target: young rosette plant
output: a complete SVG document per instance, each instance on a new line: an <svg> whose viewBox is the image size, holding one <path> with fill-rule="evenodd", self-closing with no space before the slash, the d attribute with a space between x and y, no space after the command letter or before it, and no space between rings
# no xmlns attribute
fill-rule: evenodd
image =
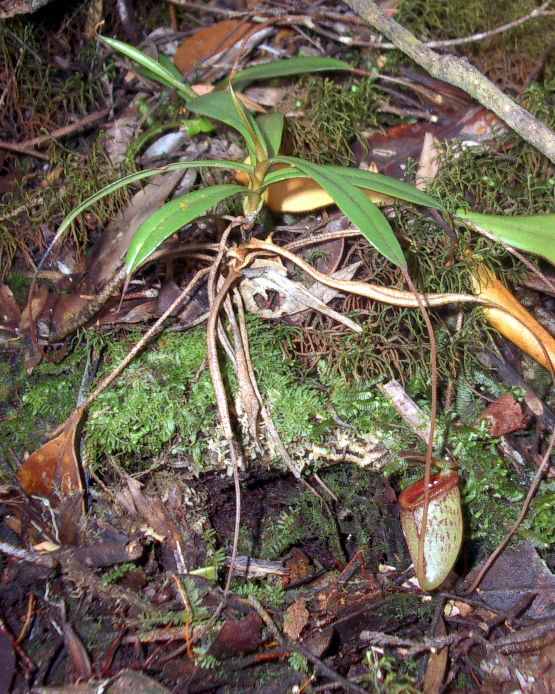
<svg viewBox="0 0 555 694"><path fill-rule="evenodd" d="M374 247L389 260L401 268L406 268L406 262L400 245L388 221L371 198L399 199L419 205L443 210L443 206L436 200L410 185L387 176L357 169L315 164L296 157L280 155L280 150L285 118L278 112L255 118L244 108L234 91L234 85L243 85L253 80L323 70L350 70L349 65L339 60L327 58L297 58L277 61L236 73L229 82L229 91L217 91L197 97L189 86L182 82L171 67L153 59L131 46L117 40L101 37L106 44L134 60L141 66L142 72L165 86L176 89L191 112L219 121L235 129L244 139L249 156L246 162L222 160L200 160L176 163L164 169L211 167L231 169L241 172L244 183L222 184L189 192L170 201L148 218L137 231L128 249L126 266L129 276L171 235L221 202L236 195L242 195L246 227L251 225L264 203L264 197L269 187L290 179L311 179L328 195ZM127 177L101 191L94 199L119 187L158 173L162 169L151 169Z"/></svg>

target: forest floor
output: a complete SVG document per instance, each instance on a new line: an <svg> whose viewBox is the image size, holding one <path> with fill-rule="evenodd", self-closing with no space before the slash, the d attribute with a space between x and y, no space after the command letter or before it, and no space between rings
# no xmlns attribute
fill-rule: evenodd
<svg viewBox="0 0 555 694"><path fill-rule="evenodd" d="M1 8L0 155L0 692L257 692L552 692L555 675L555 469L551 464L555 396L549 365L555 333L555 275L553 271L555 164L466 92L431 76L341 2L302 3L84 2L75 8L56 0L30 15L25 0L14 0ZM555 129L555 13L550 3L465 0L407 0L376 3L384 12L438 52L462 57L550 129ZM163 205L196 191L232 190L239 179L231 168L192 165L200 160L245 161L248 153L236 113L208 119L186 94L225 93L231 72L290 58L301 60L293 74L266 73L236 81L236 92L265 134L273 113L286 123L279 152L322 166L335 165L329 186L342 182L345 167L389 175L388 192L372 191L369 218L384 230L384 240L353 228L349 201L297 176L282 198L271 188L261 213L246 217L241 197L218 198L197 209L187 196L158 225ZM409 551L401 523L400 493L423 480L431 428L439 487L458 474L458 492L440 492L428 508L426 565L439 564L440 585L423 591L417 544ZM509 289L531 320L532 345L513 344L478 302L428 304L431 326L411 293L474 296L480 271ZM511 240L523 253L480 233L464 216L468 212L507 218L535 215L529 243ZM134 45L187 87L174 89L98 38L98 34ZM138 354L110 385L101 384L146 335ZM369 295L365 287L385 288L402 298L395 305ZM434 532L450 516L452 533ZM332 70L322 56L349 64ZM145 255L133 266L129 245ZM225 302L224 284L237 279ZM484 565L510 533L512 539Z"/></svg>

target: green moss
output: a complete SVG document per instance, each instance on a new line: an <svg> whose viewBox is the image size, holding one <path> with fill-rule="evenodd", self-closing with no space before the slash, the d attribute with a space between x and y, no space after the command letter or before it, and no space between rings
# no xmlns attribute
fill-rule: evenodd
<svg viewBox="0 0 555 694"><path fill-rule="evenodd" d="M72 352L60 363L43 363L34 370L31 376L27 375L22 363L18 366L15 377L7 378L4 385L8 392L6 399L3 404L3 421L0 436L0 449L5 459L9 459L6 449L9 445L21 458L26 450L29 454L38 447L49 433L69 416L76 405L87 353L85 343L78 341ZM8 375L8 369L3 365L4 372Z"/></svg>
<svg viewBox="0 0 555 694"><path fill-rule="evenodd" d="M84 430L85 449L89 461L101 465L105 454L117 456L124 465L137 471L163 449L171 458L192 457L201 468L215 463L209 457L218 417L208 369L195 377L206 353L204 328L182 333L162 333L156 344L131 363L120 379L100 396L92 406ZM328 392L324 391L293 362L285 357L279 339L290 339L297 329L265 324L255 317L248 318L252 355L261 389L269 404L278 427L292 453L297 446L303 460L312 440L329 446L338 426L325 406L328 400L341 419L356 427L360 435L375 434L394 454L386 470L398 490L422 477L422 466L396 458L395 451L418 444L413 432L403 423L389 402L377 391L375 381L346 379L321 362L317 376ZM88 349L104 347L103 362L97 381L121 361L139 336L132 335L116 342L113 335L88 334L88 343L83 337L61 364L44 363L29 378L21 369L15 385L8 391L0 447L11 446L19 454L36 449L42 438L69 415L74 408ZM523 480L498 454L494 443L484 427L454 426L448 413L438 420L439 439L452 450L462 478L461 486L468 539L479 539L491 549L514 524L531 481L531 473ZM380 508L363 500L373 498L380 478L374 472L350 464L319 471L342 505L352 511L347 529L334 526L314 496L305 493L291 503L290 511L264 531L261 543L264 557L275 558L310 537L323 539L335 556L341 556L341 532L351 535L360 547L379 547L382 541L372 530L382 524ZM543 482L520 534L532 540L539 548L546 548L554 542L553 482ZM429 406L429 379L423 370L408 383L408 391L426 411ZM221 361L232 402L237 382L226 360ZM480 384L495 395L495 381ZM2 366L3 373L9 375L8 365ZM312 463L318 470L322 462Z"/></svg>
<svg viewBox="0 0 555 694"><path fill-rule="evenodd" d="M395 592L386 596L384 602L378 605L373 614L398 620L402 622L408 618L419 617L417 618L432 617L434 610L434 606L433 601L426 602L422 601L422 596L409 593Z"/></svg>
<svg viewBox="0 0 555 694"><path fill-rule="evenodd" d="M163 446L172 442L172 453L178 455L192 450L197 464L203 465L202 455L217 423L216 403L208 369L194 378L206 355L206 337L204 327L183 333L164 333L154 346L135 359L113 387L102 393L92 406L85 430L87 449L93 460L98 454L123 455L128 466L158 453ZM286 442L310 434L317 413L323 411L322 396L313 385L297 380L298 370L284 357L276 330L249 316L248 324L253 360L260 387L272 409L276 424ZM121 361L136 338L132 337L108 346L99 378L106 374ZM222 359L223 375L229 386L228 393L232 402L237 387L235 375L226 360Z"/></svg>
<svg viewBox="0 0 555 694"><path fill-rule="evenodd" d="M320 163L349 164L352 159L351 143L356 139L365 147L365 138L362 131L378 129L377 112L379 92L372 78L364 78L358 83L351 81L345 85L333 80L312 75L306 79L306 86L302 117L288 120L295 155Z"/></svg>
<svg viewBox="0 0 555 694"><path fill-rule="evenodd" d="M470 36L476 33L485 32L529 14L538 5L532 0L514 0L508 4L505 0L492 0L486 4L478 0L451 0L447 3L440 0L407 0L400 5L396 20L423 40L439 40ZM495 36L459 46L451 46L448 50L468 57L480 70L502 86L506 90L513 90L526 79L549 43L553 28L553 21L550 17L530 21ZM407 64L407 60L396 51L395 60ZM546 74L554 64L551 58L546 67Z"/></svg>
<svg viewBox="0 0 555 694"><path fill-rule="evenodd" d="M12 391L12 368L11 364L7 361L0 361L0 402L4 402L7 401Z"/></svg>

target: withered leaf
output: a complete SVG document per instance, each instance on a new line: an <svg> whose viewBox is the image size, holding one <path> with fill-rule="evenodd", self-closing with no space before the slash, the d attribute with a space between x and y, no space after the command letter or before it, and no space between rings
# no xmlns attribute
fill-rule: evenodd
<svg viewBox="0 0 555 694"><path fill-rule="evenodd" d="M77 455L76 444L83 414L83 408L76 408L61 434L45 444L29 456L18 471L18 478L22 488L29 496L36 495L63 499L77 492L84 493L83 479L81 466Z"/></svg>
<svg viewBox="0 0 555 694"><path fill-rule="evenodd" d="M215 23L201 29L184 41L178 48L174 60L175 65L183 74L187 74L196 64L203 62L207 65L211 64L217 59L221 58L223 52L228 52L228 59L232 63L237 51L248 31L257 26L251 22L243 22L235 19L231 19ZM232 47L237 47L232 51Z"/></svg>
<svg viewBox="0 0 555 694"><path fill-rule="evenodd" d="M305 605L305 599L299 598L296 602L290 605L286 610L283 628L284 633L290 638L297 641L302 631L308 623L309 613Z"/></svg>

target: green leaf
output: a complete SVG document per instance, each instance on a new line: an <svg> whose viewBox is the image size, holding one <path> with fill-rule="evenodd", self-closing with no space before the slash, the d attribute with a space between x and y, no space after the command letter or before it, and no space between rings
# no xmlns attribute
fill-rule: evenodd
<svg viewBox="0 0 555 694"><path fill-rule="evenodd" d="M231 95L227 92L215 91L196 98L187 104L188 108L194 112L222 122L237 130L243 137L247 144L252 162L256 148L256 144L237 111ZM254 127L254 132L259 132L258 127L249 113L245 112L246 118L251 120Z"/></svg>
<svg viewBox="0 0 555 694"><path fill-rule="evenodd" d="M282 114L278 112L259 116L255 120L268 146L268 156L273 157L278 156L282 138L284 125L284 118Z"/></svg>
<svg viewBox="0 0 555 694"><path fill-rule="evenodd" d="M374 203L369 200L366 195L353 185L350 180L341 174L346 170L339 167L331 167L319 165L293 157L280 157L279 160L293 165L316 181L334 200L338 206L376 249L397 266L405 268L406 262L401 248L387 220Z"/></svg>
<svg viewBox="0 0 555 694"><path fill-rule="evenodd" d="M193 161L176 162L165 166L148 169L130 174L104 187L86 199L78 205L63 219L54 236L37 269L41 269L49 254L75 219L88 208L105 197L129 185L159 174L190 168L212 167L217 168L234 168L252 174L254 167L245 163L225 160L197 160Z"/></svg>
<svg viewBox="0 0 555 694"><path fill-rule="evenodd" d="M352 70L351 66L343 61L334 58L322 57L301 57L274 61L248 68L237 73L232 79L233 85L240 88L244 87L249 82L299 74L307 72L314 72L336 70Z"/></svg>
<svg viewBox="0 0 555 694"><path fill-rule="evenodd" d="M357 169L329 165L325 167L332 173L340 176L357 187L366 189L419 205L444 210L443 205L438 201L408 184L388 176ZM296 167L284 169L279 169L268 174L265 179L264 186L291 178L304 177L307 176Z"/></svg>
<svg viewBox="0 0 555 694"><path fill-rule="evenodd" d="M115 50L130 58L148 71L150 77L168 87L175 88L186 102L197 97L190 86L174 76L174 74L164 67L158 62L138 49L124 42L111 38L100 36L98 38Z"/></svg>
<svg viewBox="0 0 555 694"><path fill-rule="evenodd" d="M245 193L249 190L244 186L236 184L217 185L187 193L169 202L155 212L140 226L131 242L127 253L126 266L129 275L150 256L152 252L162 244L173 233L199 216L223 200L239 193Z"/></svg>
<svg viewBox="0 0 555 694"><path fill-rule="evenodd" d="M162 53L160 53L158 59L159 64L168 71L181 83L183 79L183 75L175 65L173 61L169 57Z"/></svg>
<svg viewBox="0 0 555 694"><path fill-rule="evenodd" d="M262 188L263 189L267 188L271 184L292 178L308 178L309 176L295 167L289 167L285 168L281 168L270 172L265 176Z"/></svg>
<svg viewBox="0 0 555 694"><path fill-rule="evenodd" d="M555 214L550 214L522 216L489 215L478 213L468 212L461 209L456 212L457 217L479 228L483 229L505 243L520 250L541 256L555 265Z"/></svg>
<svg viewBox="0 0 555 694"><path fill-rule="evenodd" d="M202 133L205 134L214 132L215 126L212 121L204 117L194 119L187 119L182 122L182 127L186 129L189 136L192 137Z"/></svg>
<svg viewBox="0 0 555 694"><path fill-rule="evenodd" d="M257 162L268 159L268 150L267 145L253 117L246 111L236 94L231 84L229 84L229 91L237 114L241 120L255 146L254 158L251 153L251 162L256 165Z"/></svg>
<svg viewBox="0 0 555 694"><path fill-rule="evenodd" d="M432 197L411 185L388 176L354 168L334 166L328 166L329 170L336 173L349 181L355 186L366 189L419 205L433 208L443 210L445 209L441 203Z"/></svg>

